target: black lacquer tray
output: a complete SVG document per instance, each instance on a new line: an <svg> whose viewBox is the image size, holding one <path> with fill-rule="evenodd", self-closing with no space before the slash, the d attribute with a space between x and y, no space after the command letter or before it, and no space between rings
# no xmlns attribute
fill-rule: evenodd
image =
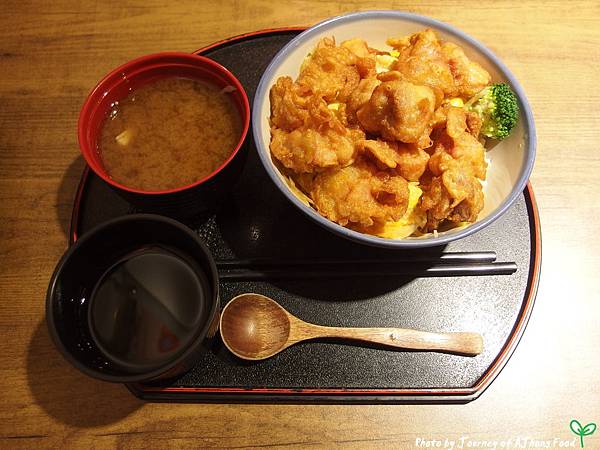
<svg viewBox="0 0 600 450"><path fill-rule="evenodd" d="M529 185L512 207L496 222L476 234L443 247L426 250L433 256L446 252L495 251L498 261L515 261L518 270L510 275L443 277L396 276L339 278L330 280L298 279L292 280L240 281L222 280L220 285L222 306L234 296L246 292L262 293L276 299L293 314L307 321L331 326L400 327L437 331L478 331L484 336L485 351L477 357L464 357L440 353L397 351L347 345L340 342L313 342L297 345L266 361L250 363L238 360L227 351L218 337L192 370L177 379L158 383L128 385L135 395L151 401L245 402L359 402L367 403L468 402L478 397L499 373L516 347L532 310L540 269L540 232L537 211L532 191ZM277 190L262 167L255 149L251 145L248 160L239 184L214 217L187 220L186 224L198 232L218 260L254 260L259 257L278 260L367 259L410 258L415 252L377 249L360 245L335 236L302 216ZM223 41L198 51L228 67L239 79L252 99L261 74L276 52L301 30L297 29L279 29L252 33ZM103 221L136 211L87 168L83 175L73 211L71 241Z"/></svg>

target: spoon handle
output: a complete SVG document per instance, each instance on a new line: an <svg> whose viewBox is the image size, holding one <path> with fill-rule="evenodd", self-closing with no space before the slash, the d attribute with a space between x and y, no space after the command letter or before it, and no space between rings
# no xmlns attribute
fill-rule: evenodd
<svg viewBox="0 0 600 450"><path fill-rule="evenodd" d="M441 351L473 356L480 354L483 349L483 339L479 333L465 332L434 333L410 329L394 328L357 328L327 327L315 325L303 330L306 333L311 334L313 338L337 338L379 344L391 347L406 349L418 350Z"/></svg>

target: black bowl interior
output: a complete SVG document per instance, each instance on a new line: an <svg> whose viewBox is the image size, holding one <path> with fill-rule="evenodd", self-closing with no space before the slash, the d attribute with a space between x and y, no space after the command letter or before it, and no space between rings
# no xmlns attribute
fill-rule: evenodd
<svg viewBox="0 0 600 450"><path fill-rule="evenodd" d="M125 382L156 378L181 362L189 354L191 349L204 339L218 308L218 278L215 265L207 249L189 229L173 220L158 216L140 214L122 217L101 225L78 240L65 254L59 263L51 280L47 298L47 320L50 332L56 344L68 360L85 373L103 380ZM203 319L193 339L177 356L163 367L155 368L147 372L136 372L121 366L106 357L98 347L91 336L88 315L91 294L98 281L108 269L125 256L148 245L159 245L173 250L192 264L199 266L208 279L201 315Z"/></svg>

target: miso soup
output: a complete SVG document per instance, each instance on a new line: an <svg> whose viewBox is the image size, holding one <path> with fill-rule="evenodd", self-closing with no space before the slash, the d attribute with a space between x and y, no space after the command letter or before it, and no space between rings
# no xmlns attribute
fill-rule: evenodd
<svg viewBox="0 0 600 450"><path fill-rule="evenodd" d="M133 91L125 98L115 104L102 126L99 147L99 152L105 169L111 178L127 187L148 191L156 191L174 189L193 183L211 174L231 155L238 143L242 132L242 126L238 111L230 98L229 91L198 80L172 77L152 82Z"/></svg>

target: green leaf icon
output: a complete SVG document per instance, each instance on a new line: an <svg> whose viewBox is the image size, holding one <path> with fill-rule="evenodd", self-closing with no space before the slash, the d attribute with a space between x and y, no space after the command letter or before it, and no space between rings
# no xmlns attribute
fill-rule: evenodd
<svg viewBox="0 0 600 450"><path fill-rule="evenodd" d="M577 420L573 419L570 423L570 428L573 433L579 435L582 428L581 424Z"/></svg>
<svg viewBox="0 0 600 450"><path fill-rule="evenodd" d="M590 423L582 427L581 423L573 418L570 423L570 428L572 432L580 437L580 444L581 448L584 448L584 444L583 437L591 435L595 432L597 427L595 423Z"/></svg>
<svg viewBox="0 0 600 450"><path fill-rule="evenodd" d="M596 429L596 424L594 423L588 423L583 429L583 435L590 435L594 433Z"/></svg>

